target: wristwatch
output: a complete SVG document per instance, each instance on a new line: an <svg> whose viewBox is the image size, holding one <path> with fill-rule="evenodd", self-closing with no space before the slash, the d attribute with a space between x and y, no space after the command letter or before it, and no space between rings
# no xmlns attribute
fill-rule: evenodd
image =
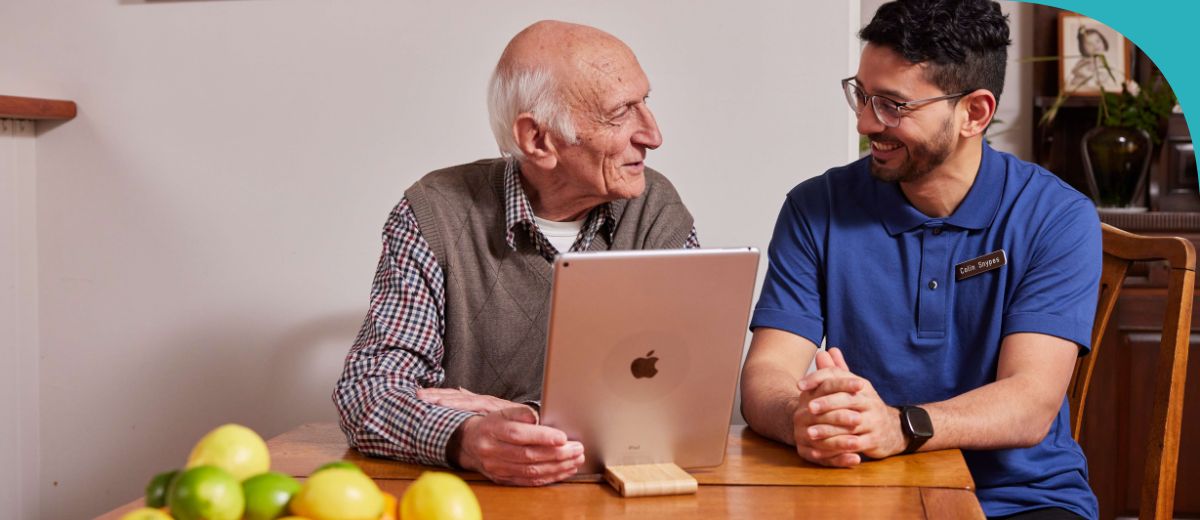
<svg viewBox="0 0 1200 520"><path fill-rule="evenodd" d="M927 441L934 435L934 429L929 414L922 408L915 406L899 406L901 429L908 442L903 453L914 453Z"/></svg>

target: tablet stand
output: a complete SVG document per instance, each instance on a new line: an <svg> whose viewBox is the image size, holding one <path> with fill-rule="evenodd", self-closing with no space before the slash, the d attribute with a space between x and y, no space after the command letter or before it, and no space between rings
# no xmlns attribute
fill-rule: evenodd
<svg viewBox="0 0 1200 520"><path fill-rule="evenodd" d="M609 466L605 468L604 478L623 497L693 494L697 492L698 483L695 478L673 463L647 464Z"/></svg>

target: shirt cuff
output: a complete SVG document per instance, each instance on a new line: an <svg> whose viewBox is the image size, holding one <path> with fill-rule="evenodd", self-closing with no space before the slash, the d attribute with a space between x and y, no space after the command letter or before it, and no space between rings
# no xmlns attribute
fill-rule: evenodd
<svg viewBox="0 0 1200 520"><path fill-rule="evenodd" d="M756 309L749 327L752 331L757 328L762 327L778 329L806 338L815 345L820 345L824 335L823 321L817 318L777 309Z"/></svg>
<svg viewBox="0 0 1200 520"><path fill-rule="evenodd" d="M451 437L458 428L468 419L480 414L473 412L438 406L432 406L424 417L418 436L417 445L422 452L420 456L424 464L452 467L451 462L448 458L447 447Z"/></svg>
<svg viewBox="0 0 1200 520"><path fill-rule="evenodd" d="M1092 323L1088 320L1071 319L1065 316L1040 313L1015 313L1006 316L1002 330L1002 336L1024 332L1045 334L1061 338L1076 343L1081 348L1081 355L1088 353L1090 349Z"/></svg>

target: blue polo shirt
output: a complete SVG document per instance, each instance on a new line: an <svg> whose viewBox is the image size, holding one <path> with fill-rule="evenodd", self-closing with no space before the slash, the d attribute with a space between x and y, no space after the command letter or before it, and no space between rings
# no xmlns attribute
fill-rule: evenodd
<svg viewBox="0 0 1200 520"><path fill-rule="evenodd" d="M960 207L948 218L931 218L910 205L897 184L878 181L869 175L868 157L801 183L786 196L769 249L769 268L750 328L771 327L843 349L850 370L870 381L885 402L892 405L919 404L946 400L995 381L1002 338L1011 333L1032 332L1061 337L1089 350L1101 269L1102 247L1098 215L1091 201L1044 169L984 145L979 173ZM1061 507L1092 519L1098 515L1098 504L1088 484L1085 456L1071 437L1066 398L1046 437L1032 448L964 452L986 515L995 516L1048 507ZM1007 264L991 269L1001 262L965 262L1002 250Z"/></svg>

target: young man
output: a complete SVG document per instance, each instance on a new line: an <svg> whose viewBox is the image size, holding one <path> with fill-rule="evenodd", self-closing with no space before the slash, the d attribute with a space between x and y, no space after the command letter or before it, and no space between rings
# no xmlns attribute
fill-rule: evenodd
<svg viewBox="0 0 1200 520"><path fill-rule="evenodd" d="M884 5L859 35L866 42L858 72L841 83L858 119L857 131L871 140L870 156L800 184L788 194L771 240L769 271L752 321L753 341L743 372L743 412L750 426L761 434L793 445L805 460L829 466L852 466L864 460L923 450L963 448L984 512L991 517L1095 518L1098 506L1087 482L1086 460L1071 436L1065 392L1078 354L1088 349L1101 267L1101 231L1092 202L1043 169L992 149L982 140L1002 90L1009 39L1007 20L991 0L902 0ZM817 371L805 375L815 354ZM816 350L823 339L829 352Z"/></svg>

